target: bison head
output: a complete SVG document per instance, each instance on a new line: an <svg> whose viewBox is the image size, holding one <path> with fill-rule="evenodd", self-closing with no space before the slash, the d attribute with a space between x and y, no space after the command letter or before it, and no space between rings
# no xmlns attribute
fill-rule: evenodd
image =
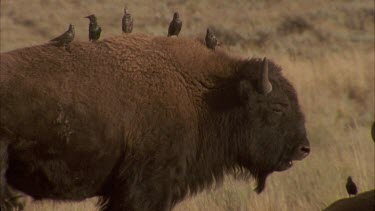
<svg viewBox="0 0 375 211"><path fill-rule="evenodd" d="M256 192L260 193L264 189L267 176L274 171L284 171L292 166L294 160L300 160L306 157L310 151L309 143L305 128L304 117L299 106L296 93L292 86L281 74L281 68L275 65L264 58L264 60L254 59L247 61L238 68L238 76L235 80L238 103L236 107L236 119L237 127L233 127L232 138L237 144L236 150L237 154L236 161L242 169L248 170L257 180Z"/></svg>

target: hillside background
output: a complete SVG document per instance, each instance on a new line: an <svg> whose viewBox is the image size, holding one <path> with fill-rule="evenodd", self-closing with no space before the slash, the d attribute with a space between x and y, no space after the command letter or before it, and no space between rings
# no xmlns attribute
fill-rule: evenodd
<svg viewBox="0 0 375 211"><path fill-rule="evenodd" d="M69 23L74 24L76 29L76 40L87 40L88 20L82 17L95 13L103 30L102 39L121 34L121 20L125 3L135 20L134 33L144 33L156 35L166 35L168 26L174 11L179 11L183 22L183 28L179 36L204 37L207 26L211 26L219 39L228 51L250 57L261 57L266 56L282 66L284 74L296 87L302 107L306 115L308 134L313 152L304 161L296 163L289 171L271 174L266 189L260 196L253 191L254 182L236 181L229 176L223 186L197 195L179 204L174 210L181 211L206 211L258 210L263 211L320 210L339 198L347 197L345 186L347 176L351 175L358 186L360 192L373 189L375 185L374 164L374 144L370 135L370 127L374 117L374 20L375 16L374 1L370 0L230 0L203 0L199 1L177 0L162 0L158 1L138 0L121 1L117 0L1 0L0 32L0 51L4 52L20 48L44 43L62 33L67 29ZM94 205L97 199L93 198L80 203L42 202L37 202L27 199L26 210L35 211L46 210L67 211L96 210Z"/></svg>

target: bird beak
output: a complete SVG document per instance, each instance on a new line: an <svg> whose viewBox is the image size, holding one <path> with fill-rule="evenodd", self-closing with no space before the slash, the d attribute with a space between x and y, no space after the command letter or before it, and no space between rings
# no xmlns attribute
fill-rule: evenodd
<svg viewBox="0 0 375 211"><path fill-rule="evenodd" d="M87 17L83 17L85 18L89 18L91 16L85 16Z"/></svg>

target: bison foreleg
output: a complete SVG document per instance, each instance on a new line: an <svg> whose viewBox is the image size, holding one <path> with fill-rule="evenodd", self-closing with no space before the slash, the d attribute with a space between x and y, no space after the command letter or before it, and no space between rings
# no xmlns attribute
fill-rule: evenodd
<svg viewBox="0 0 375 211"><path fill-rule="evenodd" d="M103 197L104 200L100 203L102 206L102 211L171 211L173 204L173 198L172 189L170 181L166 176L155 172L150 174L155 177L146 177L139 175L127 175L130 177L126 177L127 181L116 181L116 179L112 180L112 186L108 192L110 194Z"/></svg>
<svg viewBox="0 0 375 211"><path fill-rule="evenodd" d="M128 188L121 188L121 186L117 186L112 192L108 200L102 208L101 211L170 211L172 208L172 197L171 192L158 190L148 187L145 190L142 185L136 185L128 191L124 191Z"/></svg>
<svg viewBox="0 0 375 211"><path fill-rule="evenodd" d="M8 139L1 137L0 138L0 202L1 210L6 210L5 203L4 199L6 198L6 185L5 174L7 169L8 159L8 155L7 150L9 143Z"/></svg>
<svg viewBox="0 0 375 211"><path fill-rule="evenodd" d="M4 196L1 201L2 205L1 210L8 211L20 211L24 210L25 202L22 198L26 197L20 194L16 194L10 187L6 185L4 188Z"/></svg>
<svg viewBox="0 0 375 211"><path fill-rule="evenodd" d="M0 207L2 211L6 211L23 210L24 206L24 203L19 201L19 198L24 196L20 195L15 195L6 182L6 173L8 166L8 146L10 142L8 138L2 137L0 137Z"/></svg>

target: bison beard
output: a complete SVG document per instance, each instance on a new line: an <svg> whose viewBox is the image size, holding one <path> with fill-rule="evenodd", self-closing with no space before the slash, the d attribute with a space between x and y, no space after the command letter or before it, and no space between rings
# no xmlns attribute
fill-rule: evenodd
<svg viewBox="0 0 375 211"><path fill-rule="evenodd" d="M101 209L109 211L134 210L170 210L187 195L196 193L223 179L225 174L230 173L242 177L254 177L257 182L256 192L260 193L265 187L267 176L275 171L282 171L291 167L292 161L303 159L309 152L309 145L306 135L304 120L294 89L281 73L281 68L266 60L237 58L220 51L210 51L201 42L185 38L172 39L134 34L100 41L95 45L73 41L69 52L46 45L32 47L1 54L1 147L2 156L7 156L7 162L1 164L0 172L5 173L6 182L15 188L37 199L80 200L95 196L101 196Z"/></svg>

